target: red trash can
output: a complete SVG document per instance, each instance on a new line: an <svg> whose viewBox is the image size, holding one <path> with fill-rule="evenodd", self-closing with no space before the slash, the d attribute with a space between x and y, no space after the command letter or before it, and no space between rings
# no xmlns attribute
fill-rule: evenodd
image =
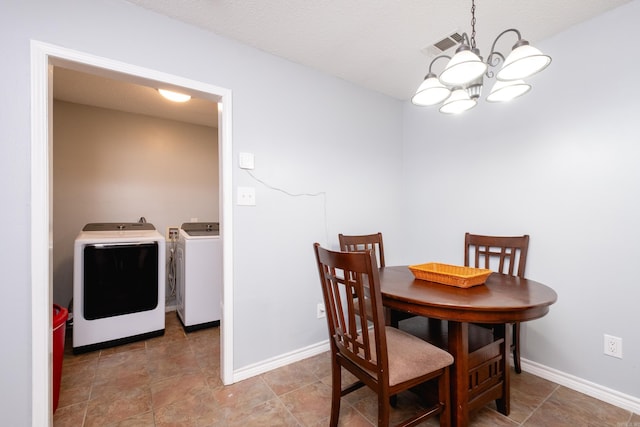
<svg viewBox="0 0 640 427"><path fill-rule="evenodd" d="M53 308L53 365L53 412L54 414L58 406L60 387L62 368L62 364L64 352L66 323L68 316L68 310L54 303Z"/></svg>

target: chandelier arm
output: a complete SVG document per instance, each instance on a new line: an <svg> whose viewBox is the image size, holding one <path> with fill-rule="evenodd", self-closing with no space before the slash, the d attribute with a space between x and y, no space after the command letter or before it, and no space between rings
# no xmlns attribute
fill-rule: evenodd
<svg viewBox="0 0 640 427"><path fill-rule="evenodd" d="M471 43L468 34L465 32L464 31L461 37L462 37L462 42L459 44L461 45L465 45L466 43L466 46L471 47Z"/></svg>
<svg viewBox="0 0 640 427"><path fill-rule="evenodd" d="M487 58L486 64L488 65L487 70L485 74L488 78L493 78L495 74L491 69L497 67L500 63L505 61L505 58L503 54L497 51L491 52Z"/></svg>
<svg viewBox="0 0 640 427"><path fill-rule="evenodd" d="M444 58L450 60L451 58L451 56L447 55L439 55L432 60L429 66L428 73L428 74L432 74L432 67L437 60Z"/></svg>
<svg viewBox="0 0 640 427"><path fill-rule="evenodd" d="M496 67L500 62L505 60L505 56L498 51L494 50L498 41L503 35L507 33L512 32L516 33L518 39L516 43L520 42L522 40L521 33L516 28L512 28L503 31L496 37L492 45L490 53L487 58L487 64L492 67Z"/></svg>

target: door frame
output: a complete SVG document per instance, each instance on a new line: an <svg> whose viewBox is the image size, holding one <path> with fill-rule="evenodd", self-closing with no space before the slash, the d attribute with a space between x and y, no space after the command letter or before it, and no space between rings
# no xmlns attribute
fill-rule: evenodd
<svg viewBox="0 0 640 427"><path fill-rule="evenodd" d="M223 276L220 362L222 382L226 385L233 383L233 282L232 167L232 90L158 71L33 40L31 44L31 261L32 325L32 427L52 426L52 273L51 269L53 244L52 191L53 65L61 65L81 71L86 68L103 70L106 76L127 74L134 83L163 83L195 93L204 98L218 103L218 138L220 173L220 208L221 236L223 240Z"/></svg>

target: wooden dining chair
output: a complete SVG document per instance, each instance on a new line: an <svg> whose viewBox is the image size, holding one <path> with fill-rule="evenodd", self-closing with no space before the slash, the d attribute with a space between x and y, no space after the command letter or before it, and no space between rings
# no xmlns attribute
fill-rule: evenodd
<svg viewBox="0 0 640 427"><path fill-rule="evenodd" d="M486 268L499 273L524 278L529 241L529 235L515 236L489 236L472 234L467 232L465 236L465 244L464 265L479 268ZM513 329L511 349L513 354L515 373L521 373L520 352L520 322L513 323ZM491 325L482 325L489 327Z"/></svg>
<svg viewBox="0 0 640 427"><path fill-rule="evenodd" d="M382 233L379 232L374 234L360 235L347 235L339 234L338 237L341 251L350 252L361 251L373 249L377 260L377 267L385 267L384 248L382 236Z"/></svg>
<svg viewBox="0 0 640 427"><path fill-rule="evenodd" d="M330 426L334 427L338 425L341 397L366 385L376 393L378 398L378 426L389 426L392 398L401 392L426 383L437 387L434 393L435 403L420 410L398 426L413 426L432 416L439 415L440 426L449 426L451 417L449 379L449 367L453 362L453 358L449 353L405 332L385 325L379 275L373 250L354 252L330 251L315 243L314 248L327 316L330 346L332 375L332 396ZM342 367L358 378L355 383L342 388ZM368 320L364 307L366 295L372 309L372 319Z"/></svg>
<svg viewBox="0 0 640 427"><path fill-rule="evenodd" d="M376 256L378 268L385 267L384 247L383 242L382 233L379 232L374 234L358 235L347 235L339 234L338 237L341 251L352 252L373 249ZM397 328L399 324L399 321L414 316L411 314L395 310L386 310L385 312L385 316L388 324Z"/></svg>
<svg viewBox="0 0 640 427"><path fill-rule="evenodd" d="M378 267L385 267L384 248L382 234L379 232L374 234L360 235L344 235L340 233L338 236L340 248L341 251L348 252L356 252L360 251L373 250L376 258ZM371 313L371 307L367 299L365 306L368 312ZM385 316L387 319L390 317L389 310L385 310ZM356 304L356 309L357 311L358 304ZM368 315L371 319L371 314Z"/></svg>

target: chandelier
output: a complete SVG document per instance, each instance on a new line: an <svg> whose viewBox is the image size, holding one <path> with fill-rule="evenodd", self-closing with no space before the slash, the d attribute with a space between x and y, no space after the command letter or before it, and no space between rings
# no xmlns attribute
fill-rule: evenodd
<svg viewBox="0 0 640 427"><path fill-rule="evenodd" d="M471 38L465 32L454 56L442 55L435 57L430 63L427 75L411 99L413 104L419 106L430 106L442 103L439 111L446 114L457 114L475 107L482 92L484 76L492 79L495 73L496 81L486 99L490 102L505 102L527 93L532 87L523 80L545 69L551 63L551 58L529 44L521 35L517 29L508 29L499 34L494 41L486 62L484 62L476 46L475 35L475 0L472 0L471 15ZM501 36L513 32L518 38L507 58L495 48ZM450 60L438 77L432 70L433 64L442 59ZM501 62L502 66L497 73L492 72Z"/></svg>

